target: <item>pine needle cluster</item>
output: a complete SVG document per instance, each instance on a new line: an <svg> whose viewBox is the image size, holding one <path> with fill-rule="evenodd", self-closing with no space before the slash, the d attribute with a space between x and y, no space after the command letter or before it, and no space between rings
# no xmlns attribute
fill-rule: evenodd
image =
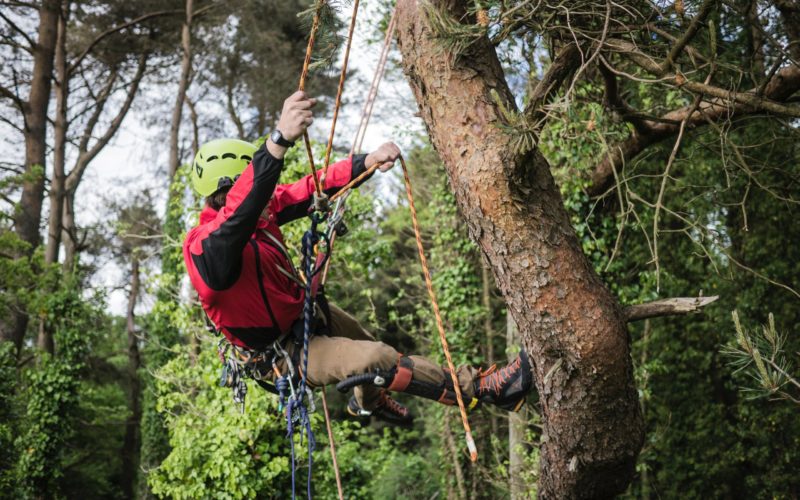
<svg viewBox="0 0 800 500"><path fill-rule="evenodd" d="M485 23L463 23L445 9L439 8L426 1L424 8L428 23L434 37L439 44L439 48L454 58L460 57L467 53L471 46L487 35L488 19Z"/></svg>
<svg viewBox="0 0 800 500"><path fill-rule="evenodd" d="M339 51L346 39L342 34L343 23L339 16L340 13L345 11L351 6L351 2L345 1L316 0L312 6L298 14L302 28L310 33L316 15L319 15L319 25L316 36L312 57L312 63L310 67L311 71L328 71L337 61Z"/></svg>
<svg viewBox="0 0 800 500"><path fill-rule="evenodd" d="M793 368L786 356L785 349L786 336L776 329L774 316L770 313L768 319L768 324L762 326L761 330L747 331L742 327L737 311L733 311L732 315L736 332L736 343L723 348L722 353L729 357L731 364L736 368L736 372L746 371L756 383L754 387L744 387L743 391L750 394L753 398L765 397L788 400L800 405L800 399L790 391L796 392L800 387L800 382L791 375Z"/></svg>

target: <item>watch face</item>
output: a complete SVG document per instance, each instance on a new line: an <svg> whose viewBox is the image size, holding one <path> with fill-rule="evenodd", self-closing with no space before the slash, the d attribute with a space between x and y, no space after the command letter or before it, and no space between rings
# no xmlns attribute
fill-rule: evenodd
<svg viewBox="0 0 800 500"><path fill-rule="evenodd" d="M271 140L276 144L280 144L280 143L282 139L282 134L276 129L277 130L273 130L270 136Z"/></svg>

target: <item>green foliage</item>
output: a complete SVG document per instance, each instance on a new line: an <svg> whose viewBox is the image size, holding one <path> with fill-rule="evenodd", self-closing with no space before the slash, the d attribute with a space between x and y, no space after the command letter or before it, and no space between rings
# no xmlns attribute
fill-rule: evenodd
<svg viewBox="0 0 800 500"><path fill-rule="evenodd" d="M800 395L796 394L800 386L799 377L794 376L795 372L793 364L787 357L786 347L787 337L776 329L774 316L769 313L768 324L759 329L752 332L745 330L740 321L737 311L733 311L732 315L736 333L736 341L723 348L722 353L728 356L736 372L746 371L755 383L755 387L749 386L743 386L742 390L751 397L764 397L787 400L800 405Z"/></svg>
<svg viewBox="0 0 800 500"><path fill-rule="evenodd" d="M59 497L62 493L61 483L64 477L65 446L75 431L75 418L80 399L80 377L85 367L93 332L96 326L97 309L89 302L85 302L80 295L76 277L70 277L62 287L46 297L47 314L49 322L54 326L54 337L57 349L53 356L42 352L36 369L27 375L28 395L27 406L24 418L26 432L19 437L17 445L21 453L17 468L20 490L23 495L30 496Z"/></svg>
<svg viewBox="0 0 800 500"><path fill-rule="evenodd" d="M15 429L14 422L18 421L19 415L19 410L15 396L15 388L18 383L16 365L15 346L9 342L1 342L0 347L0 449L5 450L0 457L0 498L11 498L16 482L14 467L18 452L15 446Z"/></svg>

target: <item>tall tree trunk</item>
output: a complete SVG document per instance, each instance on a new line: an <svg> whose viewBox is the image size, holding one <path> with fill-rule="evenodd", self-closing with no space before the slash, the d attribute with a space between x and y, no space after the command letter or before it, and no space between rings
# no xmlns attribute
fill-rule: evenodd
<svg viewBox="0 0 800 500"><path fill-rule="evenodd" d="M129 402L130 414L126 421L126 425L122 453L122 488L125 498L134 498L134 489L138 470L140 441L141 401L141 386L138 373L141 366L141 359L138 344L135 321L135 309L140 289L140 263L135 250L131 257L131 286L128 299L127 314L128 360L129 392L128 396Z"/></svg>
<svg viewBox="0 0 800 500"><path fill-rule="evenodd" d="M56 105L54 127L54 138L53 171L51 180L49 201L50 209L45 258L45 264L51 264L58 261L61 240L63 205L65 184L65 157L68 125L67 118L67 113L69 89L68 63L66 55L66 31L69 12L69 2L65 2L63 13L59 18L55 53L56 89Z"/></svg>
<svg viewBox="0 0 800 500"><path fill-rule="evenodd" d="M67 113L69 90L69 81L66 42L67 25L70 7L70 2L66 1L62 7L57 26L57 38L55 50L55 87L56 103L54 127L54 139L53 168L50 185L48 227L45 255L45 265L55 264L58 260L61 239L63 206L65 183L65 158L68 124ZM38 348L52 354L54 350L54 344L52 332L48 327L44 315L39 317L39 327L37 343Z"/></svg>
<svg viewBox="0 0 800 500"><path fill-rule="evenodd" d="M455 474L458 496L458 500L467 500L467 493L465 483L464 472L460 460L461 454L456 446L450 424L450 415L445 414L443 420L443 432L445 441L453 466L453 470Z"/></svg>
<svg viewBox="0 0 800 500"><path fill-rule="evenodd" d="M25 165L26 179L23 183L18 212L14 216L15 229L20 238L31 246L25 256L30 257L42 241L39 230L44 193L45 181L44 169L46 161L46 137L47 115L50 97L58 21L61 2L57 0L43 0L39 9L38 39L33 48L34 61L28 100L22 106L24 115ZM23 343L29 319L25 311L14 312L13 328L2 330L3 340L9 340L14 342L19 353Z"/></svg>
<svg viewBox="0 0 800 500"><path fill-rule="evenodd" d="M41 238L39 229L44 193L44 168L46 161L46 137L47 115L50 99L58 21L62 2L58 0L46 0L41 3L39 10L38 40L34 48L34 60L29 97L24 115L25 127L25 172L32 175L38 168L43 170L24 182L20 202L20 209L15 218L15 228L20 237L34 248L39 245Z"/></svg>
<svg viewBox="0 0 800 500"><path fill-rule="evenodd" d="M511 500L522 500L525 498L526 486L522 480L521 474L524 466L524 453L525 433L527 425L527 410L524 405L519 412L510 412L508 416L508 423L509 433L508 437L509 457L509 487ZM506 344L507 354L511 355L514 349L518 344L518 339L517 330L513 319L509 314L507 317L507 327Z"/></svg>
<svg viewBox="0 0 800 500"><path fill-rule="evenodd" d="M541 451L541 482L538 494L545 498L607 498L624 491L633 476L635 463L643 441L643 423L633 376L627 328L618 303L592 269L579 244L546 161L538 151L515 155L510 137L499 128L500 116L493 92L512 110L515 105L493 46L485 37L473 43L468 56L454 59L433 39L424 14L416 0L400 0L397 7L398 37L404 67L432 141L442 159L458 203L472 237L481 248L518 328L531 361L543 413L544 439ZM467 12L463 1L436 1L435 6L458 19Z"/></svg>
<svg viewBox="0 0 800 500"><path fill-rule="evenodd" d="M186 18L181 31L182 48L181 75L171 121L170 132L169 169L169 179L172 180L180 165L179 150L179 134L183 108L187 90L190 82L192 66L191 37L194 0L186 0L185 8L186 10Z"/></svg>

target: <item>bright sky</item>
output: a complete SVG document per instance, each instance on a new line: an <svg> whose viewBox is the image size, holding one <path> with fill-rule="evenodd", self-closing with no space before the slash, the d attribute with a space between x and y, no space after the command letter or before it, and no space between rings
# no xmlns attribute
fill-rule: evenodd
<svg viewBox="0 0 800 500"><path fill-rule="evenodd" d="M142 89L136 105L127 116L117 135L89 167L80 188L76 210L79 225L84 226L109 219L104 212L108 200L126 198L148 186L158 193L166 193L166 167L168 151L168 116L153 117L150 104L157 101L161 104L157 109L170 109L177 88L148 85ZM401 72L390 57L389 69L380 89L370 124L363 145L364 152L370 151L386 141L393 140L403 149L408 148L425 131L422 122L416 115L418 107ZM373 33L379 12L373 3L362 4L350 58L350 68L355 71L345 84L344 100L337 125L335 146L349 148L359 122L364 98L381 50L381 43L369 44L361 34ZM111 313L124 314L126 298L123 288L124 272L114 262L106 262L94 278L94 285L109 289L109 307ZM310 130L312 139L323 142L327 139L331 121L330 117L318 117ZM183 139L189 144L188 110L184 110ZM215 103L201 103L201 119ZM234 137L236 129L229 123L226 132ZM142 306L146 309L150 305L146 298ZM350 11L343 13L349 22ZM201 142L213 137L201 137Z"/></svg>

